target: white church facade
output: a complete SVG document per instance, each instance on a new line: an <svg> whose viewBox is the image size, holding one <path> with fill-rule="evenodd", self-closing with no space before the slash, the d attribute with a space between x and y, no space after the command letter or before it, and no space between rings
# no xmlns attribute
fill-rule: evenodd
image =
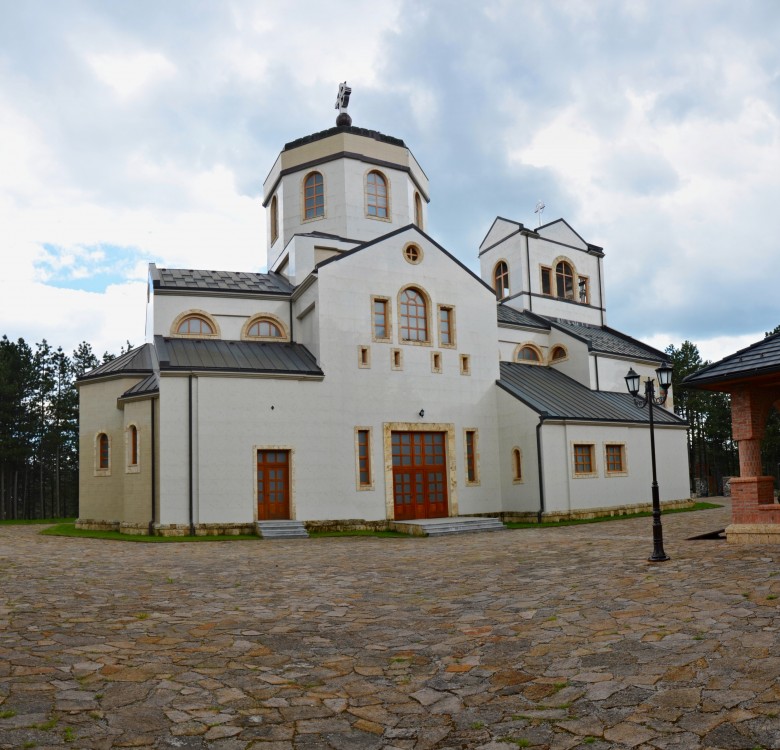
<svg viewBox="0 0 780 750"><path fill-rule="evenodd" d="M649 378L665 355L606 326L603 250L584 241L563 219L534 229L497 217L479 249L480 277L425 233L430 196L427 176L402 140L343 124L286 144L264 183L268 256L268 273L158 268L150 264L146 343L80 378L80 527L160 534L253 532L257 521L295 519L309 526L384 528L406 519L478 516L553 518L634 509L650 502L648 410L636 407L623 382L629 367ZM656 438L662 503L688 501L689 489L685 424L667 408L656 409Z"/></svg>

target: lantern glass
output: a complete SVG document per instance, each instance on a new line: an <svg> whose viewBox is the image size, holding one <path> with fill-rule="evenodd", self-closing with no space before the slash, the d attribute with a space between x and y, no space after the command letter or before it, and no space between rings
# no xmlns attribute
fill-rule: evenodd
<svg viewBox="0 0 780 750"><path fill-rule="evenodd" d="M640 376L631 368L630 369L625 377L626 386L628 390L631 395L636 396L639 391Z"/></svg>
<svg viewBox="0 0 780 750"><path fill-rule="evenodd" d="M668 363L663 363L660 367L656 369L656 373L660 387L665 391L671 386L673 369Z"/></svg>

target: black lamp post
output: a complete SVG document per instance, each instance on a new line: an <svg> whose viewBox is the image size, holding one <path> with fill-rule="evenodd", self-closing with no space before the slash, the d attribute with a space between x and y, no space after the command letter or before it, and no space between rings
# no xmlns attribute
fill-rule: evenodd
<svg viewBox="0 0 780 750"><path fill-rule="evenodd" d="M652 378L647 378L645 383L644 396L639 397L640 377L631 367L625 378L627 389L634 399L635 404L641 408L649 405L649 417L652 475L653 552L648 561L655 562L666 561L670 559L663 549L663 536L658 483L657 482L653 409L654 405L661 405L666 401L668 390L672 381L672 367L667 363L663 363L655 370L661 391L660 397L655 397L654 384Z"/></svg>

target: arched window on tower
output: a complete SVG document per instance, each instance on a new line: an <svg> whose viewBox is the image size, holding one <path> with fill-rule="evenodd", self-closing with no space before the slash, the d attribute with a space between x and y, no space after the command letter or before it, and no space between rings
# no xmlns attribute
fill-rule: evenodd
<svg viewBox="0 0 780 750"><path fill-rule="evenodd" d="M311 219L325 216L324 207L324 182L322 174L316 171L308 174L304 182L304 219Z"/></svg>
<svg viewBox="0 0 780 750"><path fill-rule="evenodd" d="M416 226L422 230L423 228L423 210L422 201L420 196L418 192L415 192L414 203L414 222Z"/></svg>
<svg viewBox="0 0 780 750"><path fill-rule="evenodd" d="M401 294L399 301L401 338L405 341L427 342L429 339L426 301L422 293L414 287L405 289Z"/></svg>
<svg viewBox="0 0 780 750"><path fill-rule="evenodd" d="M502 260L497 263L494 269L493 277L494 283L494 288L496 292L496 296L499 300L509 295L509 274L508 267L505 261Z"/></svg>
<svg viewBox="0 0 780 750"><path fill-rule="evenodd" d="M368 216L374 218L388 218L388 199L387 180L379 171L370 171L366 178L366 211Z"/></svg>
<svg viewBox="0 0 780 750"><path fill-rule="evenodd" d="M556 266L555 270L556 278L556 285L557 297L570 300L575 300L574 289L574 275L571 265L565 261L560 261Z"/></svg>
<svg viewBox="0 0 780 750"><path fill-rule="evenodd" d="M101 433L98 437L98 469L103 470L108 470L110 467L110 444L108 435L105 433Z"/></svg>
<svg viewBox="0 0 780 750"><path fill-rule="evenodd" d="M278 224L278 205L277 196L274 195L271 202L271 215L270 219L271 223L271 243L273 244L278 238L279 231Z"/></svg>

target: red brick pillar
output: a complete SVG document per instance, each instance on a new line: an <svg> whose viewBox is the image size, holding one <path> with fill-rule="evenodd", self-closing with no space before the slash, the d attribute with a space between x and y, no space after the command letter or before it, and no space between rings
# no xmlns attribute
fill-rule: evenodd
<svg viewBox="0 0 780 750"><path fill-rule="evenodd" d="M759 506L774 503L773 478L761 475L761 441L764 435L767 415L777 393L746 387L731 393L732 433L734 440L738 441L740 469L740 477L732 480L732 521L736 524L755 524L769 520L760 511Z"/></svg>

